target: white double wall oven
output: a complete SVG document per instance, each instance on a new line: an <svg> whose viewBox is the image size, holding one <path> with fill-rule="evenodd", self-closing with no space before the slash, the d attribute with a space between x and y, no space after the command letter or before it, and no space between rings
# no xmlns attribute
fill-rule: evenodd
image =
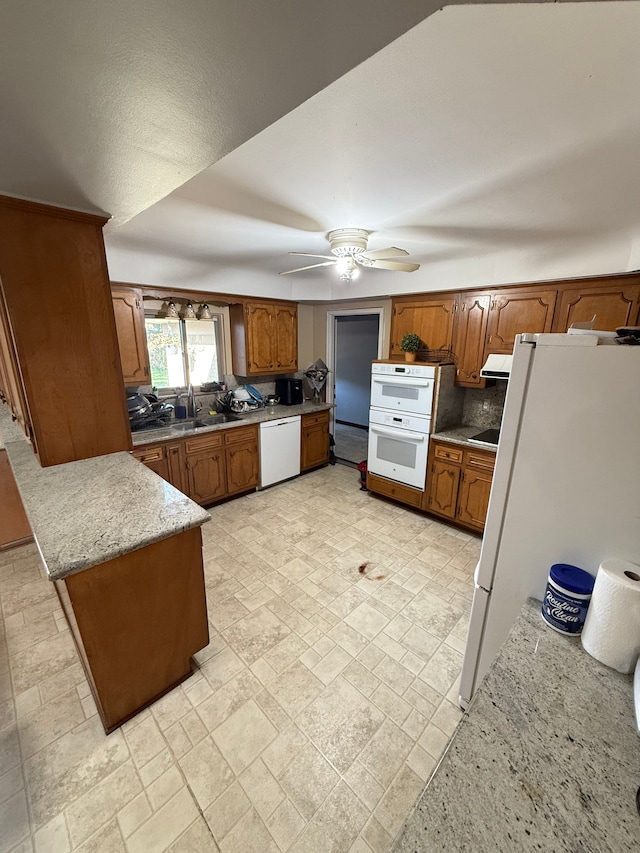
<svg viewBox="0 0 640 853"><path fill-rule="evenodd" d="M409 363L373 362L371 382L371 405L369 418L368 469L371 473L421 490L425 488L429 441L437 366L433 365Z"/></svg>

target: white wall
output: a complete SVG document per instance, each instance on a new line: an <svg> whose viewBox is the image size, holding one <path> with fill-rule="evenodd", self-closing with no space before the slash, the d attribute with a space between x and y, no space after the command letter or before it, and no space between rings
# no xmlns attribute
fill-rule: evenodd
<svg viewBox="0 0 640 853"><path fill-rule="evenodd" d="M336 318L336 327L335 400L336 404L335 415L336 420L363 426L367 426L369 417L371 362L378 356L378 333L379 319L378 315L357 315Z"/></svg>

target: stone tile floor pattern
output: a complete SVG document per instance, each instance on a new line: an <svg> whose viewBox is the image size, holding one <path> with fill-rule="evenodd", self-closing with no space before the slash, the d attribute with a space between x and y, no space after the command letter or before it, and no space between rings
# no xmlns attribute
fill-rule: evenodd
<svg viewBox="0 0 640 853"><path fill-rule="evenodd" d="M0 554L0 591L3 627L0 638L0 851L131 853L221 851L225 853L385 853L389 849L461 717L456 696L480 539L360 491L357 471L339 464L212 509L213 520L202 528L211 642L197 657L199 669L191 678L106 738L52 585L44 578L34 545Z"/></svg>

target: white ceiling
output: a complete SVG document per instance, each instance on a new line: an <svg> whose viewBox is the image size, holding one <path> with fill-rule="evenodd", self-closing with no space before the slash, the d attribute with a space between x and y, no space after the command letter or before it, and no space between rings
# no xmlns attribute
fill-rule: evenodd
<svg viewBox="0 0 640 853"><path fill-rule="evenodd" d="M153 206L107 236L109 266L115 279L205 290L282 296L303 300L339 299L622 271L640 267L640 50L640 2L451 7L430 17ZM287 255L290 250L327 253L326 231L347 225L371 230L370 248L394 245L407 249L422 268L411 274L366 270L354 284L340 284L333 268L322 268L282 278L278 272L304 265L305 259Z"/></svg>
<svg viewBox="0 0 640 853"><path fill-rule="evenodd" d="M640 14L637 1L451 6L427 19L438 0L326 0L303 3L299 0L135 0L56 0L5 0L0 6L0 192L114 216L107 229L107 251L112 279L316 301L634 269L640 266L639 215L640 58L637 48ZM349 286L339 284L330 267L281 278L276 273L303 264L287 251L327 252L326 231L344 225L368 228L372 249L393 243L407 249L423 268L411 275L370 270Z"/></svg>

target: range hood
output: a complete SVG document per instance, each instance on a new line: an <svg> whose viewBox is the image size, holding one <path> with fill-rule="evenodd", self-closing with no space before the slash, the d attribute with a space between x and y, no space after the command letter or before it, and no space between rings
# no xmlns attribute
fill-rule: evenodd
<svg viewBox="0 0 640 853"><path fill-rule="evenodd" d="M485 363L480 372L481 377L497 379L508 379L510 374L513 358L513 354L489 354Z"/></svg>

